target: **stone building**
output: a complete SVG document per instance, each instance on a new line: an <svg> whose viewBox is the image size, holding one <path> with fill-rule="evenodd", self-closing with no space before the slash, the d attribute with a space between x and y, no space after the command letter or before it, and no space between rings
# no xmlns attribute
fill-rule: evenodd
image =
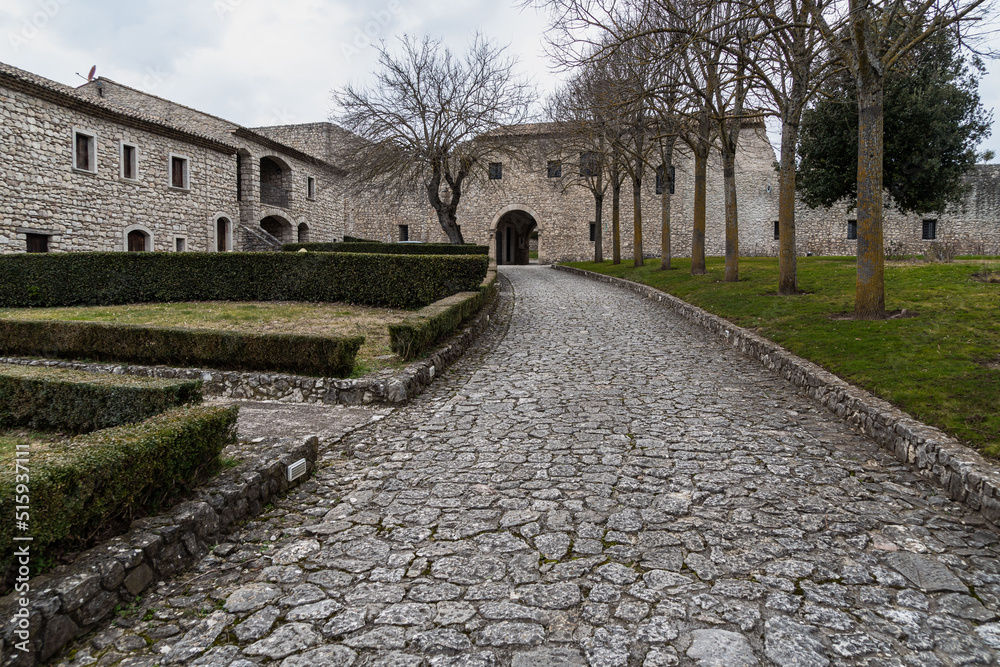
<svg viewBox="0 0 1000 667"><path fill-rule="evenodd" d="M5 130L0 141L0 252L99 250L219 251L277 249L282 242L339 240L348 235L387 241L447 241L422 189L360 196L349 194L342 164L362 139L331 123L248 128L100 77L75 89L0 63L0 119ZM526 263L533 250L542 262L593 258L595 200L580 178L580 154L564 148L550 123L507 128L503 133L517 159L503 158L489 165L489 177L468 184L458 211L465 241L488 245L499 263ZM901 253L923 253L932 242L949 242L962 252L1000 253L1000 167L989 165L974 171L967 203L935 216L902 216L887 208L885 243ZM760 124L743 128L736 161L741 255L777 255L777 177L774 153ZM643 251L647 257L659 256L663 188L669 192L674 256L690 256L693 194L693 157L680 145L673 154L673 173L644 177L641 199ZM800 253L849 255L856 252L856 226L846 206L813 210L798 205L797 238ZM712 153L708 172L706 251L710 256L724 253L724 213L720 158ZM626 181L621 192L620 231L622 258L633 257L632 183ZM612 255L611 190L604 197L602 234L605 258Z"/></svg>
<svg viewBox="0 0 1000 667"><path fill-rule="evenodd" d="M327 241L342 237L344 217L343 170L321 158L267 135L266 129L247 128L102 78L75 89L0 63L0 114L5 130L0 148L0 193L4 202L0 222L0 247L4 252L98 250L220 251L273 249L283 242L302 240Z"/></svg>

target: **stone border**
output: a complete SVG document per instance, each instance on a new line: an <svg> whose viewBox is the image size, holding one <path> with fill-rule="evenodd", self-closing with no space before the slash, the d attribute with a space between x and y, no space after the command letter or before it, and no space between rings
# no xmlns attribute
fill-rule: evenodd
<svg viewBox="0 0 1000 667"><path fill-rule="evenodd" d="M458 333L423 359L411 363L397 371L380 371L369 376L355 379L319 378L286 374L243 372L119 364L90 363L32 358L0 357L0 363L65 368L97 373L105 373L176 379L202 380L204 395L209 396L248 400L264 400L291 403L311 403L359 405L404 403L417 395L432 382L436 375L464 354L492 320L498 301L498 290L494 289L483 309Z"/></svg>
<svg viewBox="0 0 1000 667"><path fill-rule="evenodd" d="M31 665L51 657L74 638L88 632L110 616L117 606L129 604L152 583L168 578L192 566L207 555L216 542L231 526L260 513L266 504L300 483L287 481L286 466L305 457L310 475L315 469L318 456L318 438L313 436L303 440L281 439L264 446L248 460L196 489L194 498L173 507L165 513L133 521L129 532L82 553L75 561L29 581L28 653L18 650L15 645L22 640L13 633L19 628L15 614L20 608L18 599L23 593L13 593L0 601L0 616L3 626L0 636L0 665Z"/></svg>
<svg viewBox="0 0 1000 667"><path fill-rule="evenodd" d="M859 429L902 462L907 463L921 475L941 485L951 498L981 512L988 521L1000 521L1000 467L936 428L926 425L885 401L845 381L815 364L793 354L781 346L667 293L639 283L565 266L553 266L556 269L622 287L669 308L687 320L713 334L797 386L843 420Z"/></svg>

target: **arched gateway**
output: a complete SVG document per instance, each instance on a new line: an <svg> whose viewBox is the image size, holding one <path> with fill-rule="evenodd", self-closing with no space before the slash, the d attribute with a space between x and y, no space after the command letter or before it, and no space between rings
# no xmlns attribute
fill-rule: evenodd
<svg viewBox="0 0 1000 667"><path fill-rule="evenodd" d="M495 257L498 265L512 264L519 265L529 265L531 236L539 227L536 216L525 207L512 206L499 213L494 222L494 240L490 251Z"/></svg>

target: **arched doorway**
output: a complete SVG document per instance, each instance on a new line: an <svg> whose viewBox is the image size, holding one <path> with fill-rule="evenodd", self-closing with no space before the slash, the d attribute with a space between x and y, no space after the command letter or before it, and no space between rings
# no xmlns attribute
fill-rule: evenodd
<svg viewBox="0 0 1000 667"><path fill-rule="evenodd" d="M260 227L269 234L282 243L294 242L294 234L292 224L287 219L277 216L267 216L261 220Z"/></svg>
<svg viewBox="0 0 1000 667"><path fill-rule="evenodd" d="M495 232L495 251L498 265L528 265L530 260L530 247L531 235L538 227L536 219L524 210L516 209L504 213L497 222Z"/></svg>
<svg viewBox="0 0 1000 667"><path fill-rule="evenodd" d="M229 219L225 217L219 217L216 222L216 250L219 252L225 252L231 250L231 223Z"/></svg>
<svg viewBox="0 0 1000 667"><path fill-rule="evenodd" d="M129 232L127 236L128 250L130 252L142 252L147 251L147 234L139 230L134 230Z"/></svg>
<svg viewBox="0 0 1000 667"><path fill-rule="evenodd" d="M300 223L297 228L298 236L298 243L304 243L309 242L309 226L305 223Z"/></svg>

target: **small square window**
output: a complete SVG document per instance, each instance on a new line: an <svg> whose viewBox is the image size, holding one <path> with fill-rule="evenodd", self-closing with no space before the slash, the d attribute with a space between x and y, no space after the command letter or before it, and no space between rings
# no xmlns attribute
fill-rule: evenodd
<svg viewBox="0 0 1000 667"><path fill-rule="evenodd" d="M590 242L596 242L596 223L592 222L589 223L590 237Z"/></svg>
<svg viewBox="0 0 1000 667"><path fill-rule="evenodd" d="M549 161L547 168L547 178L560 178L562 174L562 166L561 161Z"/></svg>
<svg viewBox="0 0 1000 667"><path fill-rule="evenodd" d="M316 193L316 181L315 177L307 177L307 199L311 200L315 199Z"/></svg>
<svg viewBox="0 0 1000 667"><path fill-rule="evenodd" d="M186 252L186 237L175 237L174 248L176 252Z"/></svg>
<svg viewBox="0 0 1000 667"><path fill-rule="evenodd" d="M596 176L600 167L600 160L598 154L595 152L582 152L580 155L580 166L579 175L583 177L591 177Z"/></svg>
<svg viewBox="0 0 1000 667"><path fill-rule="evenodd" d="M30 233L26 233L26 251L29 253L45 253L49 252L48 246L49 236L44 234Z"/></svg>
<svg viewBox="0 0 1000 667"><path fill-rule="evenodd" d="M857 240L857 235L858 231L857 224L857 220L847 220L847 240Z"/></svg>
<svg viewBox="0 0 1000 667"><path fill-rule="evenodd" d="M76 170L96 173L96 137L92 134L78 130L74 130L73 149L73 165Z"/></svg>
<svg viewBox="0 0 1000 667"><path fill-rule="evenodd" d="M120 174L121 178L127 180L137 180L138 176L138 168L137 157L138 153L136 145L121 143L120 161L121 165Z"/></svg>
<svg viewBox="0 0 1000 667"><path fill-rule="evenodd" d="M493 162L489 164L489 180L498 180L502 179L503 175L503 170L501 162Z"/></svg>
<svg viewBox="0 0 1000 667"><path fill-rule="evenodd" d="M189 159L185 157L171 154L169 159L170 177L170 188L189 190Z"/></svg>
<svg viewBox="0 0 1000 667"><path fill-rule="evenodd" d="M926 219L922 221L922 240L936 240L936 229L937 219Z"/></svg>
<svg viewBox="0 0 1000 667"><path fill-rule="evenodd" d="M779 240L780 234L780 224L778 220L773 221L773 236L774 240Z"/></svg>
<svg viewBox="0 0 1000 667"><path fill-rule="evenodd" d="M398 239L401 242L405 242L409 241L408 225L398 225L399 232Z"/></svg>

